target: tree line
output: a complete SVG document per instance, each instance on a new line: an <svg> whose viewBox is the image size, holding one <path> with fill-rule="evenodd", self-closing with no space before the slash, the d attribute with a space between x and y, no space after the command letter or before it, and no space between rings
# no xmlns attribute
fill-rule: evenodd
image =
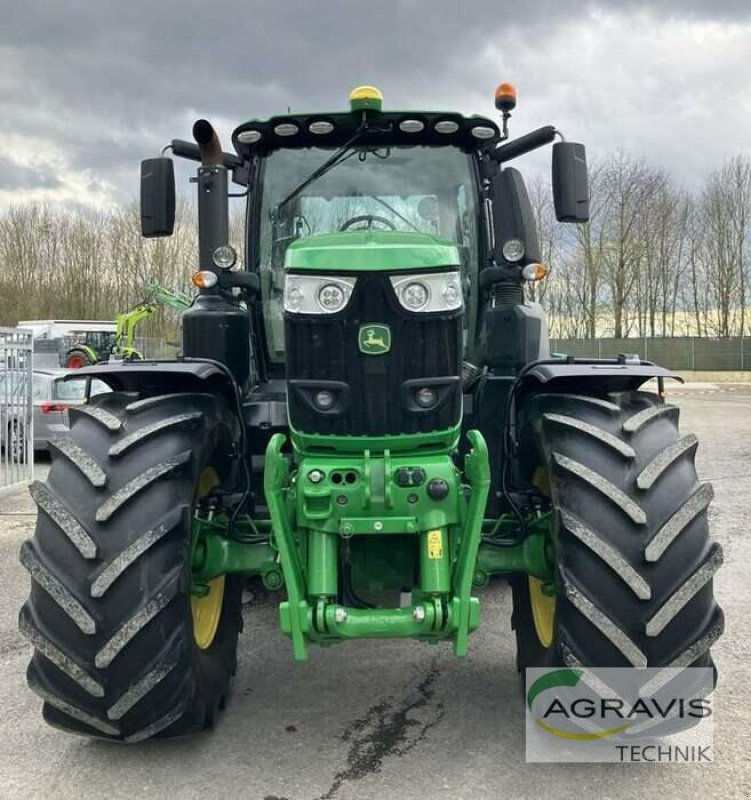
<svg viewBox="0 0 751 800"><path fill-rule="evenodd" d="M541 180L530 182L530 195L538 223L543 262L552 270L547 278L531 287L531 295L546 307L553 338L567 338L691 335L717 337L748 335L751 312L751 156L737 155L707 177L693 193L679 186L666 171L626 152L616 152L590 165L591 221L584 225L560 225L555 221L549 184ZM184 200L178 203L174 236L146 241L141 237L138 207L132 204L95 214L32 204L15 205L0 215L0 325L13 325L23 319L112 319L144 298L146 286L153 282L185 291L195 270L197 247L194 209ZM163 308L144 325L143 335L170 336L178 322L174 312ZM242 218L239 212L232 219L232 237L241 252Z"/></svg>
<svg viewBox="0 0 751 800"><path fill-rule="evenodd" d="M0 216L0 325L15 326L20 320L43 319L114 320L118 314L144 301L150 284L154 283L189 294L197 257L197 234L194 209L189 202L182 200L177 204L174 236L147 240L141 236L139 207L133 203L98 213L87 211L75 212L59 207L31 204L14 205ZM175 339L180 313L162 306L139 327L139 335ZM232 241L241 248L241 218L239 214L232 220Z"/></svg>
<svg viewBox="0 0 751 800"><path fill-rule="evenodd" d="M12 206L0 218L0 325L15 325L19 320L53 319L108 320L145 299L147 285L157 282L170 288L186 288L189 284L195 248L195 235L188 219L186 204L182 202L177 211L177 236L147 241L141 237L138 209L131 205L96 214L31 204ZM173 312L161 308L144 327L145 335L166 335L174 326Z"/></svg>
<svg viewBox="0 0 751 800"><path fill-rule="evenodd" d="M708 176L694 193L680 187L666 171L626 152L616 152L590 166L591 220L585 225L560 225L555 222L549 188L541 182L532 184L530 193L539 228L543 261L552 269L548 278L533 287L532 295L546 306L554 338L698 336L723 337L748 335L751 270L751 157L739 154Z"/></svg>

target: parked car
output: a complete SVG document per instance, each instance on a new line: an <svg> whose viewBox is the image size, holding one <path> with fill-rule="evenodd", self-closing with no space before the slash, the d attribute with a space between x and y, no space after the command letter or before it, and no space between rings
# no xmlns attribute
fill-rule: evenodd
<svg viewBox="0 0 751 800"><path fill-rule="evenodd" d="M31 400L33 423L33 450L48 450L50 440L56 435L69 429L68 407L86 402L86 379L82 377L64 381L65 376L74 371L67 369L34 369L32 373ZM26 406L25 393L29 390L24 373L0 371L0 442L13 458L22 457L26 442L26 430L29 418ZM101 380L92 379L91 396L111 391Z"/></svg>

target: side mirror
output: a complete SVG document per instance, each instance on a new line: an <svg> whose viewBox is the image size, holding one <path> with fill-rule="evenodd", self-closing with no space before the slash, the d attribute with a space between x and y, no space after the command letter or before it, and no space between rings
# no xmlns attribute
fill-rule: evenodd
<svg viewBox="0 0 751 800"><path fill-rule="evenodd" d="M507 167L499 172L493 179L493 224L495 236L494 257L498 263L509 263L503 252L504 244L511 239L518 239L524 244L524 256L517 261L522 265L541 261L541 256L535 218L526 188L521 173L512 167Z"/></svg>
<svg viewBox="0 0 751 800"><path fill-rule="evenodd" d="M143 237L149 238L172 235L174 229L175 211L175 186L174 167L172 159L164 157L143 160L141 164L141 188L140 197L141 229Z"/></svg>
<svg viewBox="0 0 751 800"><path fill-rule="evenodd" d="M589 190L585 146L579 143L559 142L553 146L552 165L552 182L556 217L559 222L584 223L589 220Z"/></svg>

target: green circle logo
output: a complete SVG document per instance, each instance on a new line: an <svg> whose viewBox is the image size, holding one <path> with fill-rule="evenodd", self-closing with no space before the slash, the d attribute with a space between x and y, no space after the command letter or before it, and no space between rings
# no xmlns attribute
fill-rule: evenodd
<svg viewBox="0 0 751 800"><path fill-rule="evenodd" d="M545 674L538 678L529 688L527 692L527 706L536 724L548 733L568 740L589 741L604 739L626 730L631 726L631 722L602 729L596 732L581 732L577 730L568 730L549 724L534 711L533 705L536 698L549 690L577 687L583 675L583 670L577 669L559 669ZM557 699L549 708L553 710L556 702L565 715L565 707Z"/></svg>

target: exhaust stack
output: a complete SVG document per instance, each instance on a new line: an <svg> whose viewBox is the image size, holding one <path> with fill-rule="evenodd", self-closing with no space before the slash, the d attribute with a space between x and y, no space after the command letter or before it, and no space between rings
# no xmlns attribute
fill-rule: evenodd
<svg viewBox="0 0 751 800"><path fill-rule="evenodd" d="M199 119L194 123L192 131L193 136L199 147L202 166L223 166L224 161L224 157L220 142L217 134L210 122L204 119Z"/></svg>
<svg viewBox="0 0 751 800"><path fill-rule="evenodd" d="M229 238L228 193L228 172L224 164L224 156L217 134L210 122L204 119L198 119L193 126L193 136L198 145L201 161L197 176L199 231L199 262L201 270L217 271L213 261L213 253L217 248L228 244Z"/></svg>

